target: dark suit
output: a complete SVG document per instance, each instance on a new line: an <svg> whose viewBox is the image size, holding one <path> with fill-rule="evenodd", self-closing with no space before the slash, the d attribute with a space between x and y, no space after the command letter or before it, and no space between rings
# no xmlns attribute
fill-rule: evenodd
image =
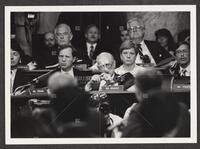
<svg viewBox="0 0 200 149"><path fill-rule="evenodd" d="M146 45L151 54L154 59L156 63L157 64L158 64L162 61L166 59L169 59L170 62L173 58L174 59L170 53L164 49L157 43L153 41L144 40L144 42Z"/></svg>
<svg viewBox="0 0 200 149"><path fill-rule="evenodd" d="M17 87L24 85L28 83L28 79L26 78L23 70L19 69L17 69L14 80L13 87L13 93Z"/></svg>
<svg viewBox="0 0 200 149"><path fill-rule="evenodd" d="M186 108L182 106L182 104L176 102L175 98L174 98L173 94L169 93L157 92L156 94L152 94L149 98L144 99L144 101L136 104L133 109L132 108L129 118L128 116L128 121L127 125L123 130L122 137L162 137L171 132L174 128L178 127L178 132L173 137L178 136L184 137L188 137L190 133L189 134L190 129L189 122L190 122L189 113ZM181 116L182 118L182 113L184 113L185 117L184 119L180 119ZM179 132L180 131L184 131L184 133ZM181 128L185 128L186 130L181 129Z"/></svg>
<svg viewBox="0 0 200 149"><path fill-rule="evenodd" d="M90 59L88 55L87 49L87 45L86 43L82 44L83 45L77 48L78 52L78 57L83 60L83 63L85 63L89 65L90 67L92 64L92 60L97 60L96 59L96 57L102 52L106 52L107 49L99 42L97 42L97 44L94 50L93 56L91 61L91 59Z"/></svg>
<svg viewBox="0 0 200 149"><path fill-rule="evenodd" d="M37 63L39 67L40 68L44 68L46 66L54 65L54 64L58 63L58 48L59 47L55 46L51 48L49 48L45 46L43 46L43 50L42 48L40 52L39 50L39 54L37 56Z"/></svg>

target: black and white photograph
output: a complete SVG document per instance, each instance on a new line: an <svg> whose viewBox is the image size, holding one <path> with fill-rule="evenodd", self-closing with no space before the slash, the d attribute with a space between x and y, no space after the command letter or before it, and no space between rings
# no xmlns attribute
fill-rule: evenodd
<svg viewBox="0 0 200 149"><path fill-rule="evenodd" d="M5 13L5 139L6 144L103 144L168 143L197 143L197 70L196 57L197 53L196 40L196 5L190 5L115 5L111 6L99 5L87 6L5 6Z"/></svg>

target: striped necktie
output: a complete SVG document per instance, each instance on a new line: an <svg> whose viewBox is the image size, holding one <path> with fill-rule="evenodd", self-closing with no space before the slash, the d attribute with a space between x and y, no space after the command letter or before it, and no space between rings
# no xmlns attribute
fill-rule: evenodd
<svg viewBox="0 0 200 149"><path fill-rule="evenodd" d="M92 44L90 47L89 57L92 61L93 58L94 52L94 46Z"/></svg>

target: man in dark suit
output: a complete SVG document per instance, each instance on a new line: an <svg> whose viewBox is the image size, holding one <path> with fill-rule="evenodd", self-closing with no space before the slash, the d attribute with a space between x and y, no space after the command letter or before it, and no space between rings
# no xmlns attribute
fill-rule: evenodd
<svg viewBox="0 0 200 149"><path fill-rule="evenodd" d="M46 32L44 35L44 46L42 50L40 52L38 56L38 60L37 63L38 64L40 68L45 68L46 66L50 66L58 63L57 54L58 51L57 50L56 42L54 33L52 32Z"/></svg>
<svg viewBox="0 0 200 149"><path fill-rule="evenodd" d="M63 24L58 24L55 29L54 31L55 35L56 42L58 46L58 49L61 49L68 45L71 45L71 41L73 37L73 36L70 26L66 24L62 23Z"/></svg>
<svg viewBox="0 0 200 149"><path fill-rule="evenodd" d="M73 67L73 65L76 59L77 52L74 47L70 45L66 45L66 46L58 51L58 62L59 66L53 70L45 74L40 77L37 77L40 79L36 80L37 84L38 87L42 87L47 86L47 82L49 77L54 73L56 72L60 72L64 74L68 74L73 77L71 78L76 78L76 76L79 76L81 72L77 69Z"/></svg>
<svg viewBox="0 0 200 149"><path fill-rule="evenodd" d="M94 62L97 56L97 55L101 53L103 49L103 47L99 40L100 40L100 32L97 26L93 24L89 24L91 25L87 26L85 33L85 37L86 41L82 46L82 47L79 48L79 55L80 53L79 57L83 60L84 63L88 64L88 66L91 66Z"/></svg>
<svg viewBox="0 0 200 149"><path fill-rule="evenodd" d="M166 70L170 72L167 72L175 77L189 77L191 72L190 67L190 45L186 42L185 41L180 43L179 44L179 45L177 49L175 50L175 54L176 60L173 65L168 68L168 69Z"/></svg>
<svg viewBox="0 0 200 149"><path fill-rule="evenodd" d="M139 52L136 58L136 64L140 64L149 63L153 65L154 66L158 65L163 62L164 63L165 61L168 62L172 60L173 59L171 55L165 50L155 42L151 41L144 40L145 29L145 25L143 21L139 18L131 18L127 23L127 28L129 33L130 39L136 45L137 45Z"/></svg>
<svg viewBox="0 0 200 149"><path fill-rule="evenodd" d="M190 133L190 114L186 106L182 103L177 102L175 96L171 93L164 92L161 88L163 79L160 73L153 69L146 69L145 71L138 73L135 79L136 85L136 97L139 103L134 103L126 112L126 115L128 111L129 113L124 121L125 126L122 132L122 137L189 137Z"/></svg>
<svg viewBox="0 0 200 149"><path fill-rule="evenodd" d="M25 79L23 70L18 68L18 66L22 63L21 60L22 55L23 57L23 52L19 45L16 41L17 40L12 39L11 42L11 73L10 80L11 86L10 91L12 95L13 93L18 86L19 88L19 86L27 84L27 80Z"/></svg>

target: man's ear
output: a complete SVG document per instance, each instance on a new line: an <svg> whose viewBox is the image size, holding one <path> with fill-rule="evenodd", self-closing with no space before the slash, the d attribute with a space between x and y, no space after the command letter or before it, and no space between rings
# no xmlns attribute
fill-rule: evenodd
<svg viewBox="0 0 200 149"><path fill-rule="evenodd" d="M72 32L70 36L70 42L72 40L73 36Z"/></svg>
<svg viewBox="0 0 200 149"><path fill-rule="evenodd" d="M73 57L73 63L75 63L77 59L77 57Z"/></svg>
<svg viewBox="0 0 200 149"><path fill-rule="evenodd" d="M116 66L116 61L114 59L113 63L113 67L115 70Z"/></svg>

